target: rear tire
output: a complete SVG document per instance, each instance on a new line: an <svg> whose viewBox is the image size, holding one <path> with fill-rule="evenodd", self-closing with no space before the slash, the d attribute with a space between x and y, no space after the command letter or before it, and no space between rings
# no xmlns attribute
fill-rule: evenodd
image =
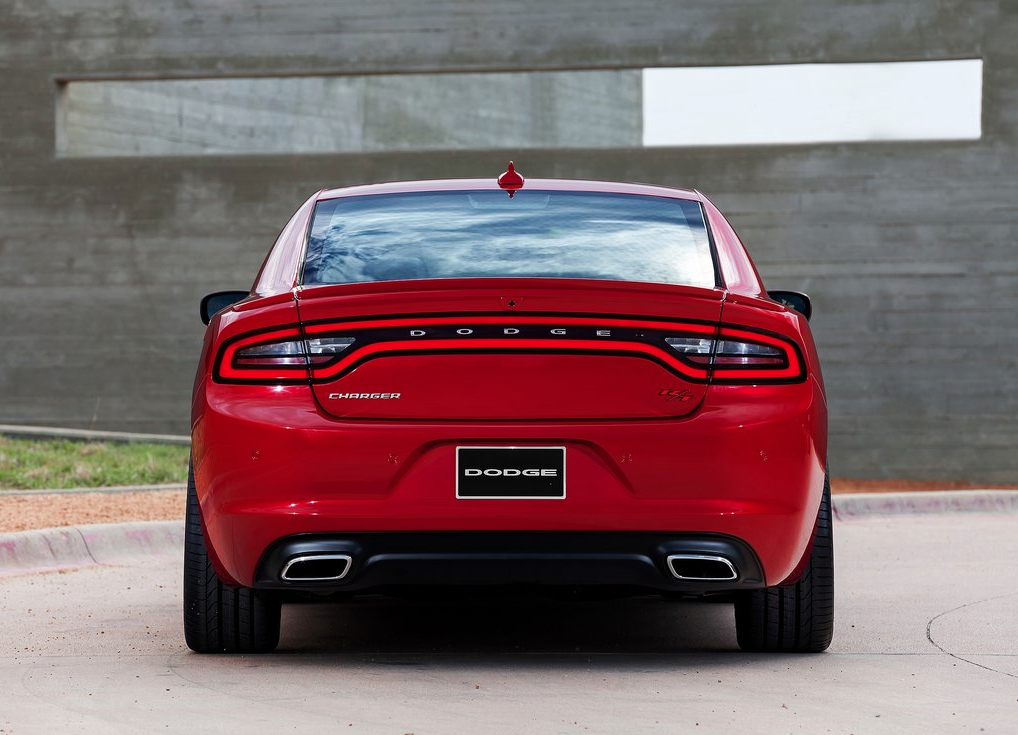
<svg viewBox="0 0 1018 735"><path fill-rule="evenodd" d="M189 648L198 653L255 653L272 651L279 641L281 607L279 601L265 592L224 584L216 574L211 564L202 527L192 465L189 470L185 524L183 601L183 616L185 640Z"/></svg>
<svg viewBox="0 0 1018 735"><path fill-rule="evenodd" d="M739 646L747 651L790 652L822 652L828 648L832 640L834 627L834 557L829 477L825 477L824 487L811 554L803 576L795 584L742 592L737 595L735 605L736 627Z"/></svg>

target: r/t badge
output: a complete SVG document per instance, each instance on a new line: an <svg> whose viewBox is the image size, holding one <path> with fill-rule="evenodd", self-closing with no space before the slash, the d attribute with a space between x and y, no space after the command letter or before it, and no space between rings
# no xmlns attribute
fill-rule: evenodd
<svg viewBox="0 0 1018 735"><path fill-rule="evenodd" d="M662 389L658 395L664 397L666 401L673 401L686 402L692 399L689 389Z"/></svg>

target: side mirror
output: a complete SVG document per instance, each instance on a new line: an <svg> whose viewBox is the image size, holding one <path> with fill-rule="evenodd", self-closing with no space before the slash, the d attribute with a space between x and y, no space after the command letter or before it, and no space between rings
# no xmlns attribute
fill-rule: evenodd
<svg viewBox="0 0 1018 735"><path fill-rule="evenodd" d="M793 291L769 291L768 296L772 299L782 304L799 312L809 321L812 313L812 306L810 297L804 293Z"/></svg>
<svg viewBox="0 0 1018 735"><path fill-rule="evenodd" d="M204 297L200 303L199 313L202 321L205 325L208 325L212 317L220 311L248 297L249 291L223 291L209 294Z"/></svg>

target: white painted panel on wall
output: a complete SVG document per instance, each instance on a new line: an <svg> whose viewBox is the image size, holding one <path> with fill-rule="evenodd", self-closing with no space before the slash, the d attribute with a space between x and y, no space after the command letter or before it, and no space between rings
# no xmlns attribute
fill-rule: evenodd
<svg viewBox="0 0 1018 735"><path fill-rule="evenodd" d="M880 63L768 65L762 66L661 68L643 70L643 143L647 146L684 146L777 144L895 140L979 139L981 128L982 60L962 60Z"/></svg>

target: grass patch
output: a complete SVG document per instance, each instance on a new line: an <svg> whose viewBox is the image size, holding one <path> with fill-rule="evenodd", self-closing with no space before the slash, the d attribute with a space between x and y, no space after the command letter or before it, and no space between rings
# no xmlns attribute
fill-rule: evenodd
<svg viewBox="0 0 1018 735"><path fill-rule="evenodd" d="M173 483L186 483L190 448L184 445L145 443L95 442L20 439L0 436L0 489L51 489Z"/></svg>

